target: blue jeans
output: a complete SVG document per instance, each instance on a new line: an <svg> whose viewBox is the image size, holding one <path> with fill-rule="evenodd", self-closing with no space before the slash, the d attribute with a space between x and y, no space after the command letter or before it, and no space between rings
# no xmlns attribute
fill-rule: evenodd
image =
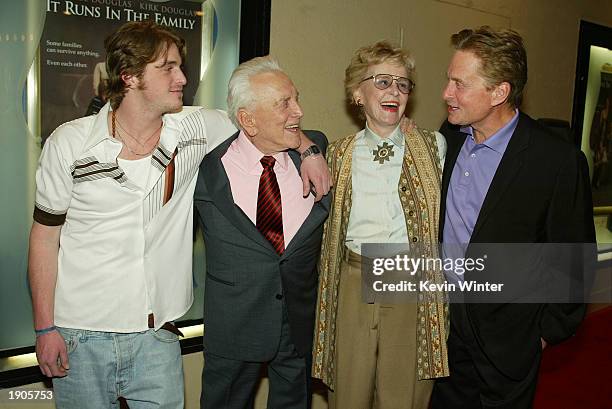
<svg viewBox="0 0 612 409"><path fill-rule="evenodd" d="M128 333L103 332L63 328L57 328L66 341L70 368L66 377L52 379L57 409L110 408L119 408L118 397L124 397L131 409L160 408L176 409L184 407L184 388L181 350L177 335L165 330Z"/></svg>

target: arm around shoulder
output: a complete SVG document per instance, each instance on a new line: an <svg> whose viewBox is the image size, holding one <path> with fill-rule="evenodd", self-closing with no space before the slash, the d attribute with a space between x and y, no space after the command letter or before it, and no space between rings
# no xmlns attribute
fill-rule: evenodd
<svg viewBox="0 0 612 409"><path fill-rule="evenodd" d="M305 135L315 144L317 145L324 155L325 155L327 148L328 144L328 140L326 136L323 132L316 130L304 130Z"/></svg>
<svg viewBox="0 0 612 409"><path fill-rule="evenodd" d="M204 120L205 126L204 133L205 131L208 147L208 153L235 133L237 129L228 116L226 111L215 109L200 108L200 112Z"/></svg>
<svg viewBox="0 0 612 409"><path fill-rule="evenodd" d="M331 176L324 156L327 146L327 138L321 131L304 131L302 138L301 154L314 143L322 153L316 154L311 154L306 156L302 155L301 175L303 182L303 193L305 197L310 193L312 184L315 195L315 201L319 201L324 196L328 193L332 185Z"/></svg>

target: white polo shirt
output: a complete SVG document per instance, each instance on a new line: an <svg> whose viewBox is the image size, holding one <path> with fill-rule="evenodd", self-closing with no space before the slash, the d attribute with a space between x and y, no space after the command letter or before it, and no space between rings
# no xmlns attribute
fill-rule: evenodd
<svg viewBox="0 0 612 409"><path fill-rule="evenodd" d="M148 330L147 315L154 312L156 330L166 322L179 318L189 309L193 301L192 278L193 195L200 162L204 156L236 131L224 111L185 106L180 113L164 115L159 147L152 153L146 190L131 182L116 160L123 146L111 137L107 124L108 104L96 115L78 119L59 126L45 143L36 174L36 199L34 219L44 225L62 225L55 296L55 325L63 327L115 332L134 332Z"/></svg>

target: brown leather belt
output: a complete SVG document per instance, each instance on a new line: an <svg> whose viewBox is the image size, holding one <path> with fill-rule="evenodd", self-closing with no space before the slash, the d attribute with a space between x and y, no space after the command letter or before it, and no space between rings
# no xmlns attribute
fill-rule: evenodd
<svg viewBox="0 0 612 409"><path fill-rule="evenodd" d="M161 329L164 329L177 335L178 336L184 337L183 333L172 323L170 322L165 322L161 327ZM154 315L155 314L151 313L148 316L148 327L151 328L155 328L155 322Z"/></svg>

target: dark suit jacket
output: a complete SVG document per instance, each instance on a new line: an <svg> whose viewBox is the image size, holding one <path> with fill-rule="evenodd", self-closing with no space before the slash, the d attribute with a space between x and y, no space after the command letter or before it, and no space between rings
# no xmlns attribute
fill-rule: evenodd
<svg viewBox="0 0 612 409"><path fill-rule="evenodd" d="M468 250L476 243L595 243L590 185L586 161L583 154L573 146L550 133L526 114L521 112L518 123L489 188L476 222ZM518 303L498 304L482 303L466 305L467 315L481 348L497 368L507 375L516 379L522 379L532 367L541 349L540 336L550 343L557 343L572 335L583 318L585 310L584 304L524 304ZM457 127L445 122L440 129L447 139L448 147L443 175L440 226L440 237L441 241L445 221L446 201L451 174L466 136Z"/></svg>
<svg viewBox="0 0 612 409"><path fill-rule="evenodd" d="M280 257L272 246L240 208L234 203L228 178L221 160L230 145L238 137L237 133L206 156L201 165L195 193L196 208L203 226L206 251L206 275L204 305L204 351L228 358L246 361L267 361L273 358L278 348L283 318L283 306L285 302L292 341L300 355L310 355L312 346L318 278L316 265L319 257L323 226L329 210L329 195L314 205L309 215ZM325 135L317 131L304 131L324 152L328 144ZM299 154L289 150L289 155L298 169L300 164Z"/></svg>

